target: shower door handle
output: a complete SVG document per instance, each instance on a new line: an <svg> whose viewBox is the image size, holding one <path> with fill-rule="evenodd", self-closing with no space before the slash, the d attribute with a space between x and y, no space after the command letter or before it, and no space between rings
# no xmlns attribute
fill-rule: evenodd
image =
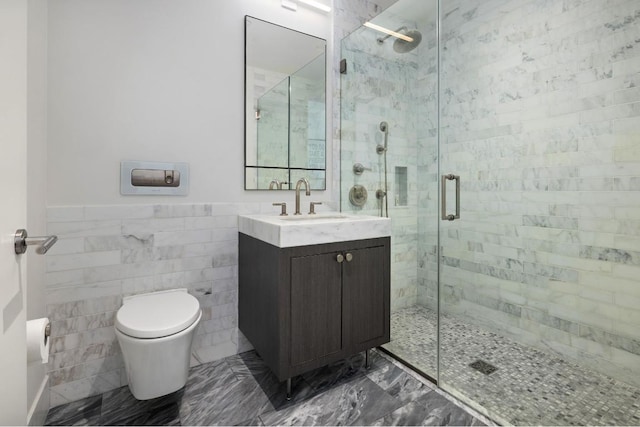
<svg viewBox="0 0 640 427"><path fill-rule="evenodd" d="M460 176L452 174L448 174L446 175L442 175L441 184L442 203L441 204L441 214L442 220L452 221L456 219L460 219ZM446 199L446 184L448 180L456 180L456 205L455 214L447 214Z"/></svg>

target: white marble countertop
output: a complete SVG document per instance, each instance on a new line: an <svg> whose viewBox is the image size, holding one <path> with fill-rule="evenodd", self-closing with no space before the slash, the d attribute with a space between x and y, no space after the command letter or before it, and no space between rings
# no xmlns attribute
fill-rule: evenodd
<svg viewBox="0 0 640 427"><path fill-rule="evenodd" d="M373 216L344 214L340 212L324 212L313 215L290 216L268 215L240 215L238 220L239 232L243 233L273 245L281 248L367 239L391 236L391 219Z"/></svg>

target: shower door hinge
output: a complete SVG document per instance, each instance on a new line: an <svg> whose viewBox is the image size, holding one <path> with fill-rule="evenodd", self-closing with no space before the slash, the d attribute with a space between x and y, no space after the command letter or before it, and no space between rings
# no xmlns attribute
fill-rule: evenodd
<svg viewBox="0 0 640 427"><path fill-rule="evenodd" d="M340 73L343 74L347 74L347 63L346 59L341 59L340 64Z"/></svg>

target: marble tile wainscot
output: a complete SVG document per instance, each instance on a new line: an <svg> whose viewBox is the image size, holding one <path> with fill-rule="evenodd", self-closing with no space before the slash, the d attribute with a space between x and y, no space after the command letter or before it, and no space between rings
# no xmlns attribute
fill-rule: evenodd
<svg viewBox="0 0 640 427"><path fill-rule="evenodd" d="M252 348L237 331L237 215L272 211L270 204L248 203L215 203L211 204L90 206L52 207L48 208L48 233L58 235L59 241L47 255L45 276L47 313L53 324L49 369L52 407L114 389L127 384L122 357L113 330L114 318L124 296L173 288L183 287L199 299L203 310L203 319L194 342L191 365L213 361Z"/></svg>

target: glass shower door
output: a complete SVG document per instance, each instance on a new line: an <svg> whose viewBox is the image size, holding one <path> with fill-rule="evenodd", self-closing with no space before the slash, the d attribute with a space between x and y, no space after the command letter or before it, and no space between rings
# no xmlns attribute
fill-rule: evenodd
<svg viewBox="0 0 640 427"><path fill-rule="evenodd" d="M341 41L341 57L346 65L346 71L341 76L341 210L349 213L390 216L392 225L391 271L391 342L383 347L433 379L437 377L437 223L435 219L437 206L437 0L404 0L396 3L371 20L372 24L406 36L407 41L368 27L361 27ZM430 223L421 218L431 218Z"/></svg>
<svg viewBox="0 0 640 427"><path fill-rule="evenodd" d="M640 12L638 2L615 1L611 4L576 2L559 7L557 2L532 2L515 7L507 0L481 6L470 0L440 2L440 153L441 207L446 196L445 220L440 219L439 333L439 386L484 411L501 424L583 425L638 424L637 400L640 395L640 186L640 159L638 148L640 92L633 88L640 82L637 54L630 57L624 40L639 39L640 26L623 24ZM460 218L449 220L456 212L456 179L446 179L449 174L460 177Z"/></svg>
<svg viewBox="0 0 640 427"><path fill-rule="evenodd" d="M370 22L404 35L420 33L409 47L369 27L361 27L341 41L342 57L346 62L346 74L341 74L341 211L379 216L382 207L378 189L386 193L392 225L391 308L391 342L383 347L434 380L444 389L502 424L638 424L640 388L640 144L640 80L637 44L640 26L632 24L640 12L638 1L507 2L399 0Z"/></svg>

